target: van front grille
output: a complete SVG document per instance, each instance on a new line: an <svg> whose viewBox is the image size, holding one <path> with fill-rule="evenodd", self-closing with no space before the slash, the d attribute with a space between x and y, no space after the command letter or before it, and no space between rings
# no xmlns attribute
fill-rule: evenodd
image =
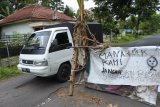
<svg viewBox="0 0 160 107"><path fill-rule="evenodd" d="M31 60L22 60L22 63L25 64L33 64L33 61Z"/></svg>

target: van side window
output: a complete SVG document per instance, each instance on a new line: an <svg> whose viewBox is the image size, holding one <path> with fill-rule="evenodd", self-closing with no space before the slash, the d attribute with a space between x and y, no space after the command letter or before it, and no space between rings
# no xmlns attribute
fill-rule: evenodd
<svg viewBox="0 0 160 107"><path fill-rule="evenodd" d="M67 32L63 32L61 33L57 33L57 34L54 40L55 40L56 40L55 44L57 45L52 45L51 46L49 50L49 53L62 50L66 49L70 49L67 47L71 47L72 45L73 44L69 43L69 41L68 37ZM51 43L53 44L54 41Z"/></svg>
<svg viewBox="0 0 160 107"><path fill-rule="evenodd" d="M58 33L55 38L56 40L57 38L58 45L69 43L69 41L68 37L67 32L62 32L64 33Z"/></svg>

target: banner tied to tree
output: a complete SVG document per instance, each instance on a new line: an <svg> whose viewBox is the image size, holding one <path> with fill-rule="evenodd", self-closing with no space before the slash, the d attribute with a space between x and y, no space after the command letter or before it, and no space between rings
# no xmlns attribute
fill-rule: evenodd
<svg viewBox="0 0 160 107"><path fill-rule="evenodd" d="M148 103L146 104L156 105L157 96L158 90L158 85L160 85L160 54L160 47L154 46L144 46L140 47L112 47L105 49L102 51L95 49L90 49L89 54L90 52L90 55L87 66L87 72L85 76L86 78L86 86L98 90L105 91L116 94L129 97L129 98L144 102Z"/></svg>
<svg viewBox="0 0 160 107"><path fill-rule="evenodd" d="M98 90L105 91L116 94L129 97L129 98L144 102L148 104L156 105L157 93L157 88L160 83L159 79L160 75L160 57L159 59L160 53L160 47L149 46L143 47L132 47L128 48L114 47L108 48L108 45L98 42L94 34L91 32L85 19L84 11L84 7L83 0L77 0L80 8L80 15L75 24L73 37L74 41L74 54L72 60L72 67L71 71L69 91L69 95L73 96L75 81L75 72L80 71L85 71L87 72L82 72L81 79L85 78L85 86Z"/></svg>

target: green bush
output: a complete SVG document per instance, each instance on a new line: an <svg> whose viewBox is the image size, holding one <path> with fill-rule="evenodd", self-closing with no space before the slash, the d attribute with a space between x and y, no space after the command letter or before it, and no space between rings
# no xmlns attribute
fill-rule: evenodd
<svg viewBox="0 0 160 107"><path fill-rule="evenodd" d="M135 36L130 34L125 35L127 36L115 37L111 40L113 41L116 41L116 43L125 43L137 40L138 39L143 38L143 35L139 35L138 38L135 38Z"/></svg>
<svg viewBox="0 0 160 107"><path fill-rule="evenodd" d="M16 32L14 32L12 36L11 43L10 45L13 46L22 46L24 44L23 35L20 34Z"/></svg>
<svg viewBox="0 0 160 107"><path fill-rule="evenodd" d="M124 36L121 38L121 42L127 42L135 40L136 39L132 36Z"/></svg>
<svg viewBox="0 0 160 107"><path fill-rule="evenodd" d="M13 46L23 46L25 43L29 35L30 37L31 33L22 34L15 32L14 32L11 38L11 42L10 45Z"/></svg>
<svg viewBox="0 0 160 107"><path fill-rule="evenodd" d="M0 79L4 79L10 77L15 76L21 73L20 72L19 70L18 70L16 65L9 67L0 67Z"/></svg>

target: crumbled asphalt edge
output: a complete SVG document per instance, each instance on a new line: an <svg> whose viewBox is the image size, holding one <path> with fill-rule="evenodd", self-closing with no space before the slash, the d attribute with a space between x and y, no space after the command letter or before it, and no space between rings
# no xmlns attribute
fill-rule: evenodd
<svg viewBox="0 0 160 107"><path fill-rule="evenodd" d="M55 95L58 91L63 90L69 87L67 86L69 85L65 86L59 88L52 92L46 97L45 97L43 101L42 99L42 102L33 107L40 107L50 102L51 101L55 100L50 98L52 97L51 96ZM95 100L97 99L101 100L101 104L107 105L105 106L107 107L119 107L117 104L115 105L110 104L105 101L104 102L102 98L98 98L94 96L92 96L94 97L90 99L93 101L97 101ZM80 85L76 85L75 84L75 88L78 86ZM99 104L95 102L98 106ZM81 85L83 84L79 84ZM76 107L78 107L77 105ZM55 97L54 96L54 98L55 98Z"/></svg>
<svg viewBox="0 0 160 107"><path fill-rule="evenodd" d="M39 107L44 105L54 99L51 99L51 96L60 90L66 88L68 88L68 84L67 86L64 86L59 88L52 92L46 97L42 100L42 102L33 107Z"/></svg>

